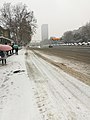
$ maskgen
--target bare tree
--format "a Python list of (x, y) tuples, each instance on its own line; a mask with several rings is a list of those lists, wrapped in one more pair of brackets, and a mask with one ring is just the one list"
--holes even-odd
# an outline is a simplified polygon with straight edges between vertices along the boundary
[(9, 28), (10, 30), (11, 24), (12, 20), (11, 22), (13, 14), (11, 8), (11, 4), (9, 3), (4, 3), (2, 8), (0, 10), (0, 21), (4, 27)]
[(37, 21), (36, 20), (34, 16), (33, 11), (29, 11), (27, 10), (27, 6), (24, 4), (25, 5), (21, 4), (22, 3), (13, 6), (9, 3), (4, 3), (2, 8), (0, 10), (1, 15), (0, 20), (3, 26), (9, 29), (12, 37), (13, 38), (16, 40), (21, 40), (18, 42), (22, 41), (20, 42), (26, 43), (30, 42), (31, 38), (31, 36), (35, 33), (37, 25), (36, 24)]

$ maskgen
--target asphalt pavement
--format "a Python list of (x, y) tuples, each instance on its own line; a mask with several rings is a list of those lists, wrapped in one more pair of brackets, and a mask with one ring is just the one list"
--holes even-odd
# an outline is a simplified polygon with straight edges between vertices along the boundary
[(53, 55), (61, 57), (68, 59), (71, 59), (76, 60), (82, 62), (86, 62), (84, 63), (90, 64), (90, 46), (57, 46), (59, 47), (45, 48), (41, 48), (37, 50), (40, 50), (46, 53), (46, 54)]

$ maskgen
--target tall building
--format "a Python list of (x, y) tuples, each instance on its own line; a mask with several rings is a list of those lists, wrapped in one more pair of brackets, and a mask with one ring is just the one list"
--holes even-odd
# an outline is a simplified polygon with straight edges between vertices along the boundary
[(42, 24), (41, 29), (41, 31), (42, 41), (47, 40), (48, 40), (48, 24)]

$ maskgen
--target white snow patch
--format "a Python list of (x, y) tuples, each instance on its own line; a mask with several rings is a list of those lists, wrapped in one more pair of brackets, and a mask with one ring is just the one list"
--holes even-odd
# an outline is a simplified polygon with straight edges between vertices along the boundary
[[(0, 66), (0, 120), (40, 120), (40, 116), (37, 110), (37, 108), (36, 104), (34, 100), (32, 88), (29, 78), (27, 74), (27, 70), (26, 70), (24, 54), (25, 54), (25, 50), (21, 50), (20, 52), (19, 50), (19, 55), (14, 55), (8, 58), (7, 59), (7, 65), (3, 66)], [(18, 70), (22, 70), (20, 71), (22, 72), (14, 73), (13, 72)]]
[(46, 54), (42, 52), (40, 52), (36, 50), (34, 51), (49, 59), (54, 60), (52, 61), (57, 62), (65, 64), (65, 65), (70, 67), (76, 70), (77, 71), (78, 71), (87, 75), (90, 76), (90, 65), (85, 63), (74, 60), (70, 60), (62, 58), (55, 56)]

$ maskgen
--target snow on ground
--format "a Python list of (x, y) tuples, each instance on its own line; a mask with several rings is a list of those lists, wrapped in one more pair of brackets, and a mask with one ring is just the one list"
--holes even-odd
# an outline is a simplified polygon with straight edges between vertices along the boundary
[(42, 59), (40, 58), (31, 51), (28, 51), (28, 54), (25, 58), (25, 52), (27, 52), (23, 49), (19, 51), (19, 55), (13, 55), (7, 58), (7, 65), (2, 66), (1, 64), (0, 67), (0, 120), (90, 120), (90, 87), (71, 76)]
[[(19, 50), (19, 55), (14, 55), (12, 56), (7, 58), (7, 65), (2, 66), (0, 62), (0, 120), (36, 120), (40, 119), (35, 103), (33, 97), (31, 85), (28, 77), (25, 64), (25, 60), (24, 56), (25, 50), (21, 50), (20, 52)], [(16, 70), (22, 70), (17, 73), (14, 73), (14, 71), (18, 71)]]
[(42, 52), (40, 52), (36, 50), (34, 51), (42, 55), (42, 56), (46, 56), (45, 57), (50, 59), (56, 62), (63, 63), (63, 64), (72, 68), (75, 69), (75, 70), (85, 74), (89, 76), (90, 76), (90, 65), (89, 65), (85, 63), (74, 60), (73, 59), (71, 60), (66, 59), (55, 56), (46, 54)]
[(90, 118), (90, 103), (89, 105), (90, 97), (90, 87), (71, 76), (47, 62), (41, 58), (39, 57), (31, 51), (29, 51), (28, 54), (27, 61), (27, 65), (29, 69), (29, 77), (33, 79), (33, 88), (36, 92), (35, 93), (35, 98), (37, 102), (39, 110), (43, 118), (42, 120), (89, 120)]

